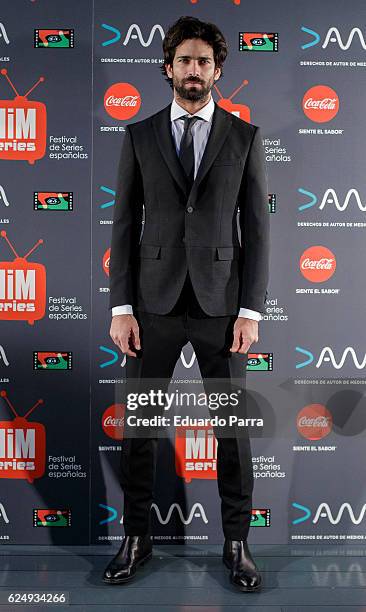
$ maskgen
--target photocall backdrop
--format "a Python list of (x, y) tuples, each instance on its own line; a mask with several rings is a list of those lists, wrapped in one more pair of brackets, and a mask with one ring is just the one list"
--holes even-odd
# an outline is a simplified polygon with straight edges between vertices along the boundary
[[(172, 91), (160, 73), (163, 35), (182, 14), (217, 23), (230, 45), (223, 76), (212, 91), (215, 101), (226, 110), (261, 127), (269, 181), (268, 210), (271, 220), (271, 261), (269, 294), (257, 344), (252, 346), (247, 366), (248, 414), (254, 419), (251, 434), (255, 483), (251, 542), (270, 544), (364, 541), (366, 500), (364, 461), (366, 407), (364, 394), (366, 355), (364, 324), (366, 293), (364, 289), (366, 208), (365, 170), (366, 8), (363, 0), (353, 0), (351, 10), (340, 0), (317, 2), (218, 0), (123, 1), (109, 0), (52, 2), (21, 0), (3, 4), (0, 19), (0, 313), (1, 325), (0, 348), (0, 538), (4, 544), (95, 544), (121, 540), (123, 533), (123, 497), (118, 478), (124, 407), (115, 402), (115, 384), (125, 377), (125, 358), (109, 338), (111, 314), (108, 308), (109, 251), (118, 162), (126, 125), (155, 113), (172, 101)], [(155, 542), (222, 542), (213, 432), (201, 427), (202, 442), (194, 451), (188, 439), (177, 445), (175, 439), (160, 440), (155, 502), (152, 513)], [(200, 374), (191, 345), (185, 346), (172, 378), (196, 379)]]

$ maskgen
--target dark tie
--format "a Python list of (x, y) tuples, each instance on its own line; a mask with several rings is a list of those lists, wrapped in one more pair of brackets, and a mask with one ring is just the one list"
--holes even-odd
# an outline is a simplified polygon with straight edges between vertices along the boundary
[(184, 122), (184, 130), (180, 144), (179, 157), (185, 172), (190, 182), (193, 183), (194, 171), (194, 152), (192, 131), (192, 127), (194, 123), (203, 118), (199, 117), (190, 117), (186, 116), (183, 116)]

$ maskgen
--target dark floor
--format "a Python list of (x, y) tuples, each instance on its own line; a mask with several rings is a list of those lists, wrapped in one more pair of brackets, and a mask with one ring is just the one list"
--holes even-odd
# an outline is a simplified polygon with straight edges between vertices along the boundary
[(52, 605), (54, 610), (146, 612), (188, 612), (192, 610), (206, 612), (235, 611), (241, 605), (248, 612), (334, 612), (366, 612), (366, 548), (345, 546), (312, 547), (308, 545), (298, 546), (251, 546), (251, 551), (263, 575), (263, 587), (260, 593), (240, 593), (228, 581), (229, 572), (221, 561), (221, 546), (198, 545), (176, 546), (154, 545), (154, 558), (138, 571), (136, 579), (127, 585), (106, 585), (100, 580), (103, 570), (119, 547), (48, 547), (3, 545), (0, 550), (1, 575), (0, 592), (0, 610), (14, 610), (45, 609), (51, 606), (8, 604), (7, 597), (12, 592), (67, 592), (69, 599), (69, 605)]

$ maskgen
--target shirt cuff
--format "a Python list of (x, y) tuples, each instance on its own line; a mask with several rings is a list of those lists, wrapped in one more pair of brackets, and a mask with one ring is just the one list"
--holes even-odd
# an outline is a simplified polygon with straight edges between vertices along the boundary
[(126, 304), (128, 305), (124, 305), (113, 307), (112, 310), (112, 317), (118, 315), (127, 314), (131, 314), (132, 316), (133, 312), (132, 305)]
[(240, 308), (239, 312), (238, 317), (243, 317), (254, 320), (259, 321), (263, 319), (261, 313), (250, 309), (244, 308)]

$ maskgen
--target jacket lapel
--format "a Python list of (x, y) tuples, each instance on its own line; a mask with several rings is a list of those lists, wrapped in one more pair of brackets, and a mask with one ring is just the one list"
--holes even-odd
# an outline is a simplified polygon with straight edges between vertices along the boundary
[(189, 182), (186, 176), (183, 168), (177, 155), (173, 138), (171, 131), (170, 112), (171, 104), (170, 104), (160, 112), (153, 116), (152, 121), (156, 139), (161, 153), (172, 175), (185, 194), (189, 188)]
[[(173, 138), (171, 131), (170, 112), (171, 103), (159, 113), (153, 117), (153, 125), (158, 146), (163, 157), (172, 175), (185, 194), (189, 191), (189, 183), (179, 159), (177, 155)], [(207, 173), (223, 145), (231, 127), (232, 121), (231, 114), (223, 110), (215, 102), (215, 107), (213, 115), (211, 128), (205, 150), (192, 187), (192, 191), (196, 191), (200, 183)]]
[(211, 128), (206, 146), (197, 173), (196, 177), (192, 186), (192, 190), (194, 193), (207, 173), (223, 145), (231, 127), (232, 122), (232, 118), (231, 114), (220, 108), (215, 102), (215, 109), (213, 115)]

